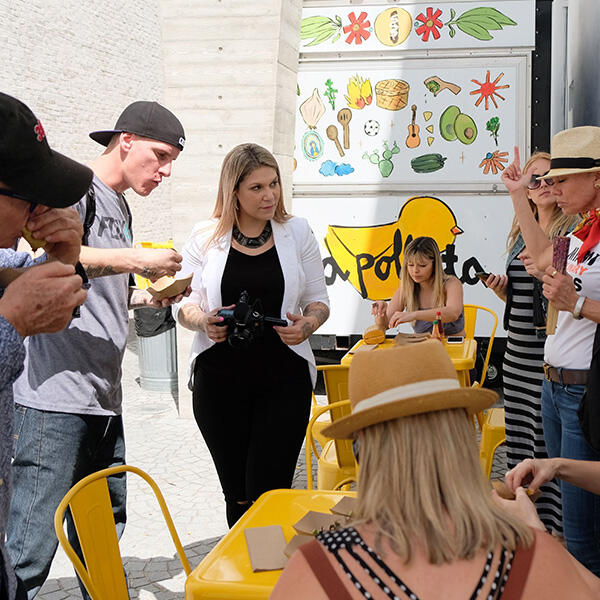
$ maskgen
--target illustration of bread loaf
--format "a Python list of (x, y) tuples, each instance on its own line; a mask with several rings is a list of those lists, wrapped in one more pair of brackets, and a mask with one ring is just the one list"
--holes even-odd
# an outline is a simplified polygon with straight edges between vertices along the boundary
[(403, 108), (407, 105), (410, 86), (406, 81), (395, 79), (381, 80), (375, 85), (376, 97), (376, 104), (380, 107), (389, 110), (399, 110)]

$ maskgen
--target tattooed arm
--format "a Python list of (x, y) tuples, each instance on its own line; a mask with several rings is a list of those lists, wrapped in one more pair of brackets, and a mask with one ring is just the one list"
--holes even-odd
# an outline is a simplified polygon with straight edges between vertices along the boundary
[(172, 276), (181, 269), (181, 255), (175, 251), (170, 249), (128, 248), (118, 248), (106, 249), (81, 246), (80, 261), (84, 267), (89, 278), (93, 278), (124, 273), (136, 273), (153, 281), (167, 275)]
[(286, 327), (273, 327), (277, 332), (284, 343), (288, 345), (295, 345), (301, 343), (317, 330), (329, 317), (329, 307), (325, 304), (321, 302), (313, 302), (306, 306), (303, 315), (287, 313), (286, 316), (293, 323)]

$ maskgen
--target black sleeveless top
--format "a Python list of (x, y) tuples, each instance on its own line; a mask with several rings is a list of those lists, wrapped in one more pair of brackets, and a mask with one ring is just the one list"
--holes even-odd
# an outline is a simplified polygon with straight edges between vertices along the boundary
[[(250, 305), (259, 298), (261, 302), (263, 315), (270, 317), (281, 318), (281, 311), (284, 289), (284, 278), (276, 247), (257, 255), (248, 255), (231, 247), (228, 256), (221, 282), (221, 294), (223, 307), (238, 303), (243, 290), (248, 292)], [(256, 334), (249, 348), (234, 348), (227, 342), (216, 344), (198, 356), (196, 360), (203, 367), (231, 373), (232, 363), (237, 371), (242, 368), (246, 372), (269, 371), (274, 377), (281, 376), (288, 378), (300, 368), (304, 377), (307, 371), (307, 362), (282, 342), (276, 331), (269, 325), (265, 325), (261, 336)]]

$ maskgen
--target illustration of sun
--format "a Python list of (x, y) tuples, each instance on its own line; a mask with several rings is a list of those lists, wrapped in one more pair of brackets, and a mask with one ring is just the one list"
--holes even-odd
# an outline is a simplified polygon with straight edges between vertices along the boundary
[(485, 99), (485, 110), (488, 110), (489, 106), (489, 99), (491, 99), (497, 110), (498, 105), (494, 97), (495, 95), (502, 100), (506, 99), (496, 91), (496, 90), (509, 88), (511, 85), (496, 85), (504, 75), (502, 72), (492, 83), (490, 80), (490, 72), (488, 69), (485, 82), (482, 83), (474, 79), (470, 80), (481, 87), (470, 92), (470, 95), (481, 95), (475, 103), (475, 107), (479, 106), (483, 99)]

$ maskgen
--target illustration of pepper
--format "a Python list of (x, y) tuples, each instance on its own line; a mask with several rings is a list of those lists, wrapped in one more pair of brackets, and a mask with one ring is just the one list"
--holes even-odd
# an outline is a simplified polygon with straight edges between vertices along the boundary
[(417, 157), (411, 160), (411, 166), (414, 171), (418, 173), (428, 173), (436, 171), (443, 167), (447, 158), (438, 153), (431, 153), (433, 154), (428, 154)]

